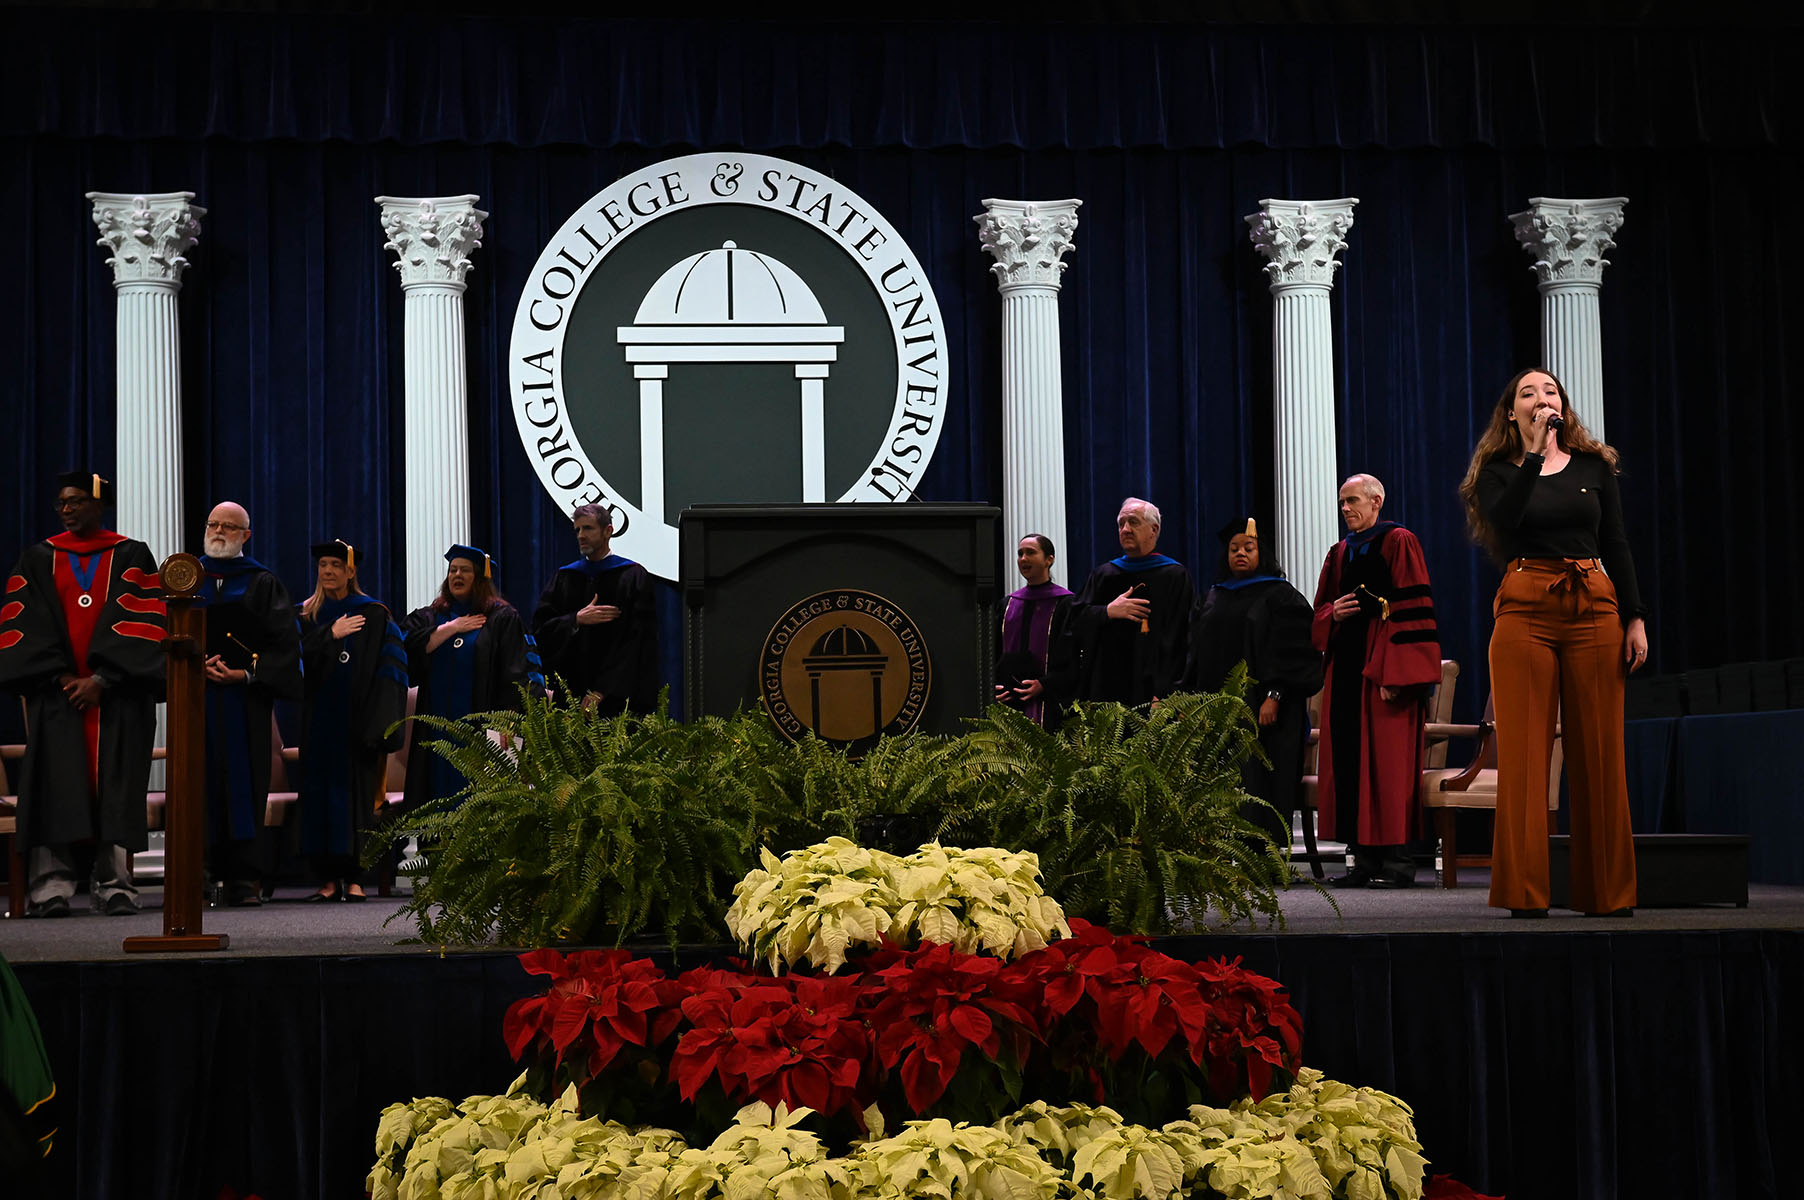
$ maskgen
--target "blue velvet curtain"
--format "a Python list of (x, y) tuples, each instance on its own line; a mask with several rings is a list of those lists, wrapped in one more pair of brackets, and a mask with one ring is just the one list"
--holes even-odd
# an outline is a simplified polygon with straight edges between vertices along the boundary
[[(1539, 354), (1538, 297), (1506, 218), (1535, 195), (1631, 197), (1602, 301), (1609, 435), (1622, 452), (1630, 534), (1649, 603), (1657, 671), (1804, 653), (1793, 601), (1804, 592), (1796, 360), (1779, 183), (1795, 174), (1804, 115), (1780, 38), (1721, 32), (1200, 28), (840, 23), (829, 26), (444, 19), (428, 29), (356, 17), (109, 13), (109, 36), (92, 37), (80, 11), (9, 17), (19, 55), (0, 79), (0, 202), (15, 224), (15, 260), (0, 286), (0, 401), (11, 420), (0, 542), (15, 548), (49, 531), (51, 473), (77, 463), (113, 468), (114, 299), (83, 191), (192, 189), (208, 211), (181, 297), (189, 524), (225, 497), (246, 502), (257, 528), (250, 549), (305, 592), (310, 542), (337, 535), (368, 549), (365, 588), (403, 610), (427, 599), (394, 594), (402, 557), (401, 296), (382, 247), (372, 196), (477, 192), (491, 214), (467, 298), (475, 541), (499, 556), (502, 589), (525, 605), (571, 548), (567, 525), (538, 485), (508, 413), (504, 361), (513, 311), (537, 252), (576, 205), (629, 169), (701, 147), (743, 148), (791, 157), (847, 181), (902, 230), (933, 279), (953, 347), (952, 405), (922, 499), (1000, 499), (1000, 306), (969, 220), (987, 196), (1085, 200), (1063, 296), (1070, 573), (1113, 553), (1112, 517), (1123, 494), (1151, 496), (1166, 512), (1165, 548), (1207, 577), (1218, 551), (1208, 530), (1271, 497), (1270, 300), (1242, 219), (1264, 197), (1361, 199), (1334, 295), (1341, 471), (1369, 470), (1389, 485), (1388, 513), (1420, 534), (1437, 587), (1445, 650), (1467, 664), (1461, 710), (1477, 713), (1495, 573), (1468, 543), (1454, 489), (1501, 382)], [(665, 678), (678, 681), (677, 600), (665, 593)], [(1285, 564), (1307, 594), (1320, 564)]]

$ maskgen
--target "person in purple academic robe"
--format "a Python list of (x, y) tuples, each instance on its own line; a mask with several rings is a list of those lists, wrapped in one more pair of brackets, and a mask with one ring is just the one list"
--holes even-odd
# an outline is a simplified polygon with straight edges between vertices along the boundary
[(1033, 722), (1055, 729), (1062, 719), (1063, 703), (1070, 699), (1074, 683), (1071, 670), (1070, 640), (1067, 625), (1071, 591), (1050, 579), (1056, 551), (1050, 539), (1040, 533), (1023, 536), (1017, 547), (1017, 568), (1026, 584), (1005, 598), (1001, 638), (1001, 656), (996, 669), (995, 701), (1021, 709)]

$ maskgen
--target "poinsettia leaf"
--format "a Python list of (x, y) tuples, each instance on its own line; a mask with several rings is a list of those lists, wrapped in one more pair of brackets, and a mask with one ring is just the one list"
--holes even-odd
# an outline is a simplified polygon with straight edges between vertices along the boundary
[(994, 1026), (989, 1014), (974, 1005), (961, 1005), (952, 1009), (949, 1018), (952, 1027), (970, 1043), (979, 1044), (986, 1042), (991, 1036)]

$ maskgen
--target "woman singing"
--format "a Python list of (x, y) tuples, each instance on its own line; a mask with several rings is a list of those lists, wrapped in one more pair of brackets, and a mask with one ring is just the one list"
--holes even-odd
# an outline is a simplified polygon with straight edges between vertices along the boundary
[(1498, 795), (1490, 903), (1520, 917), (1546, 917), (1549, 901), (1547, 783), (1555, 724), (1562, 725), (1571, 796), (1571, 904), (1588, 915), (1630, 917), (1636, 900), (1636, 873), (1624, 767), (1623, 712), (1626, 674), (1645, 664), (1648, 641), (1616, 480), (1617, 452), (1589, 435), (1558, 380), (1545, 370), (1531, 368), (1516, 375), (1505, 388), (1459, 489), (1474, 537), (1500, 560), (1505, 572), (1494, 603), (1495, 624), (1489, 652), (1498, 751)]

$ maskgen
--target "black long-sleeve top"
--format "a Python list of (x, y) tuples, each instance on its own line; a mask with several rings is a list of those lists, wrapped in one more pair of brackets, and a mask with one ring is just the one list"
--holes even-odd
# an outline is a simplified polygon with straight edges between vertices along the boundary
[(1600, 558), (1616, 590), (1622, 622), (1646, 615), (1639, 593), (1632, 556), (1624, 528), (1621, 501), (1614, 473), (1603, 457), (1588, 453), (1575, 453), (1563, 469), (1553, 474), (1542, 474), (1543, 456), (1529, 454), (1520, 467), (1500, 458), (1483, 466), (1476, 482), (1479, 507), (1496, 534), (1499, 550), (1504, 558)]

